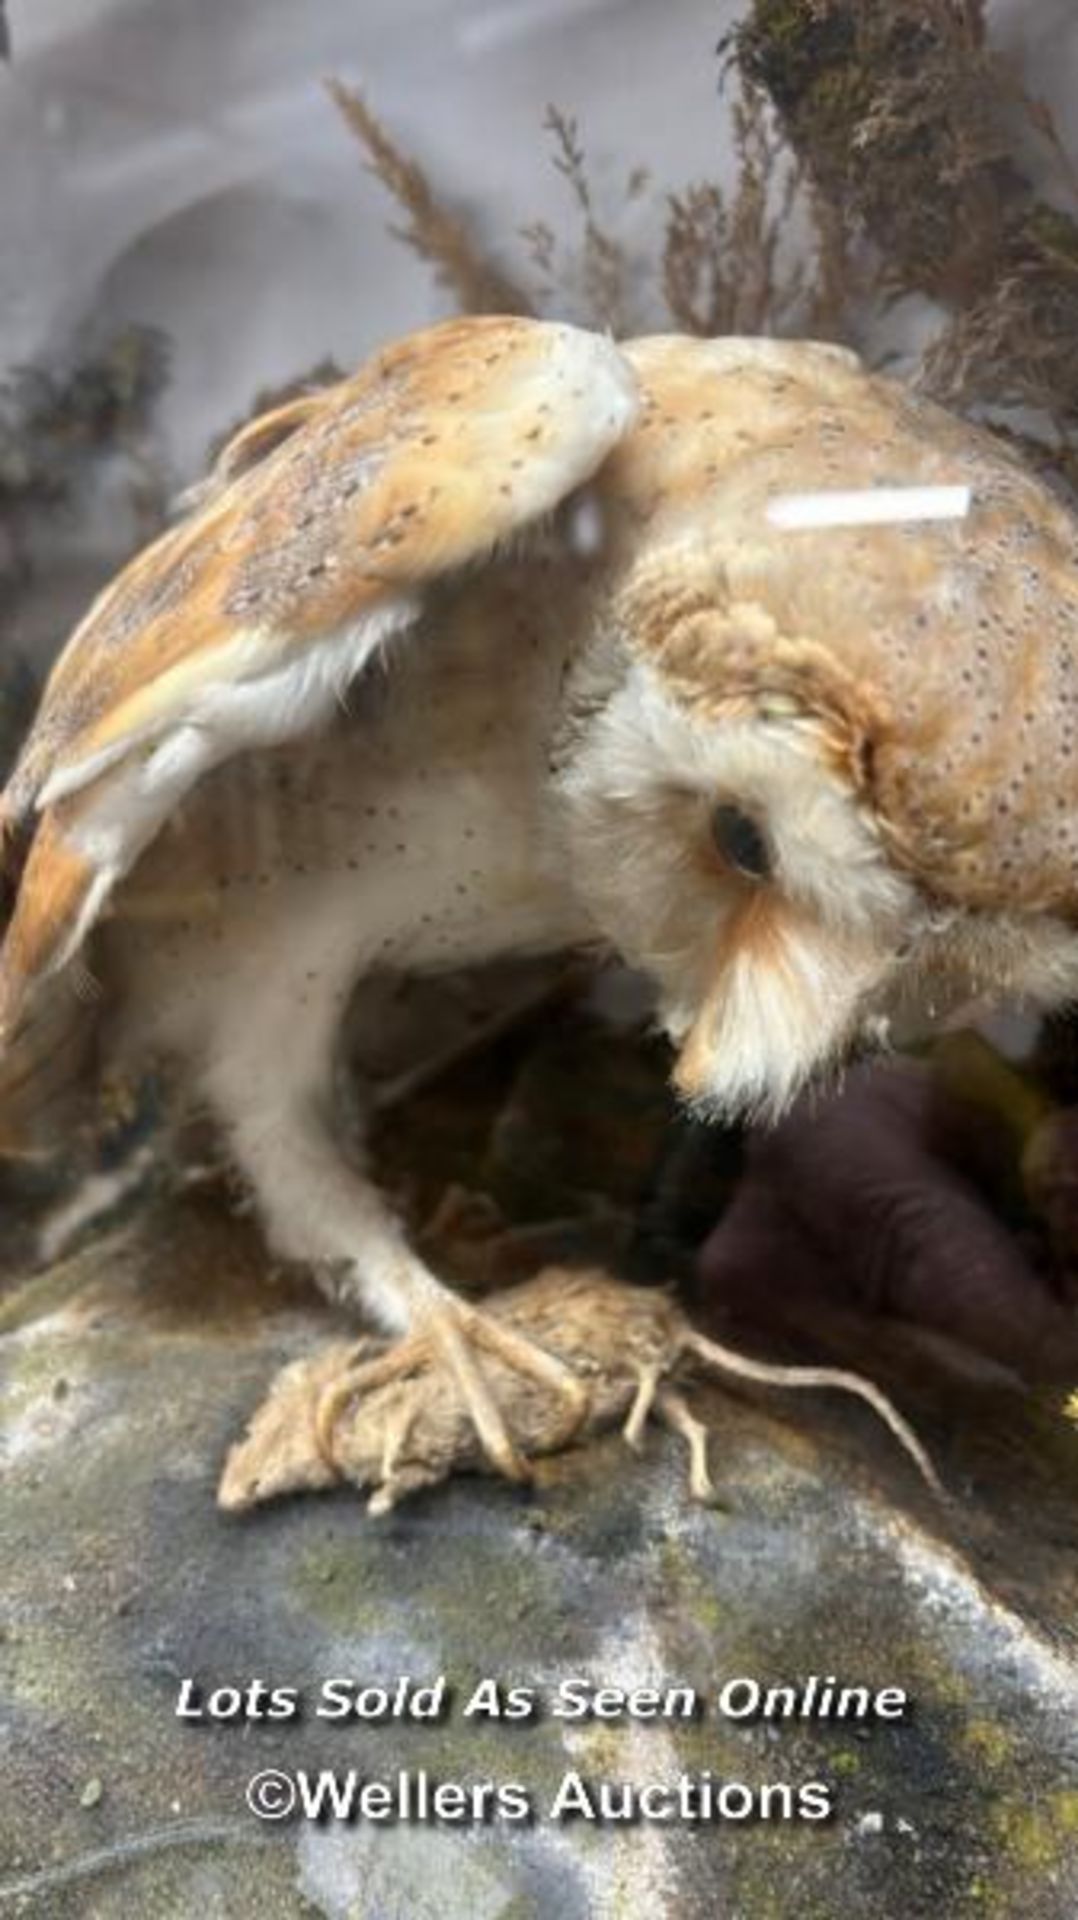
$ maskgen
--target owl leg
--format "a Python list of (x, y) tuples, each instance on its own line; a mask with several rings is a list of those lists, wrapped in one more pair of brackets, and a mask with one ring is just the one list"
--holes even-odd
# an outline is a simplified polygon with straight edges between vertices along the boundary
[[(231, 1050), (222, 1053), (205, 1079), (206, 1091), (228, 1125), (236, 1158), (253, 1186), (272, 1247), (280, 1256), (312, 1264), (321, 1289), (336, 1303), (364, 1308), (384, 1329), (404, 1335), (397, 1345), (367, 1366), (347, 1369), (347, 1395), (406, 1377), (433, 1354), (450, 1377), (490, 1462), (510, 1479), (526, 1480), (529, 1471), (511, 1436), (506, 1416), (484, 1373), (482, 1355), (494, 1355), (521, 1379), (521, 1392), (536, 1385), (565, 1403), (558, 1437), (568, 1439), (587, 1414), (588, 1387), (573, 1369), (525, 1336), (450, 1292), (408, 1247), (401, 1226), (374, 1186), (350, 1163), (334, 1137), (326, 1086), (288, 1086), (289, 1072), (276, 1043), (239, 1051), (233, 1034)], [(334, 1406), (342, 1404), (333, 1385), (318, 1424), (323, 1436), (331, 1431)], [(293, 1030), (290, 1052), (310, 1070), (313, 1052)]]

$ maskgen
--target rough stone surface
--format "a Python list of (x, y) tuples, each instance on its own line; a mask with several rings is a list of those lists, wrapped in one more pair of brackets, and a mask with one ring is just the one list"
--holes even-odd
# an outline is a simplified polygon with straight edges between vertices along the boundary
[[(255, 1235), (209, 1195), (153, 1205), (52, 1271), (15, 1286), (3, 1307), (3, 1743), (0, 1749), (0, 1911), (85, 1920), (133, 1916), (324, 1917), (669, 1916), (1011, 1915), (1050, 1920), (1078, 1911), (1077, 1437), (1057, 1395), (1037, 1402), (1002, 1387), (913, 1384), (877, 1341), (877, 1368), (933, 1447), (956, 1504), (940, 1513), (866, 1410), (832, 1401), (703, 1394), (722, 1508), (692, 1506), (676, 1440), (653, 1434), (639, 1460), (614, 1435), (543, 1465), (536, 1493), (465, 1479), (373, 1522), (349, 1492), (310, 1496), (235, 1518), (218, 1513), (212, 1496), (223, 1456), (277, 1365), (342, 1330), (303, 1285), (268, 1281)], [(736, 1674), (793, 1683), (813, 1674), (908, 1689), (914, 1708), (907, 1724), (740, 1724), (730, 1720), (489, 1723), (460, 1716), (471, 1688), (484, 1675), (550, 1692), (568, 1674), (616, 1686), (691, 1684), (709, 1696)], [(517, 1780), (534, 1798), (534, 1825), (258, 1824), (244, 1807), (244, 1784), (258, 1768), (333, 1767), (392, 1782), (401, 1768), (443, 1780)], [(556, 1824), (545, 1813), (568, 1768), (598, 1779), (640, 1782), (708, 1770), (721, 1780), (833, 1782), (836, 1814), (828, 1823)], [(291, 1722), (191, 1725), (175, 1717), (179, 1682), (294, 1684), (312, 1699), (325, 1677), (432, 1680), (447, 1675), (457, 1711), (439, 1725)]]

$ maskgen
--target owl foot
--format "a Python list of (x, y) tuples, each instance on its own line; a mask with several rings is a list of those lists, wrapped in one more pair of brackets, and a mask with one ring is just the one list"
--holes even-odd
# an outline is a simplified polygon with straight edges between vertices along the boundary
[[(498, 1469), (557, 1452), (568, 1443), (619, 1425), (628, 1445), (639, 1451), (648, 1421), (656, 1419), (675, 1433), (688, 1449), (688, 1492), (701, 1502), (715, 1499), (707, 1458), (708, 1434), (679, 1389), (686, 1376), (706, 1370), (778, 1388), (835, 1387), (867, 1399), (936, 1493), (940, 1486), (918, 1438), (878, 1388), (860, 1376), (835, 1369), (779, 1366), (738, 1354), (699, 1335), (666, 1293), (624, 1285), (601, 1272), (552, 1269), (492, 1300), (482, 1312), (455, 1302), (467, 1325), (466, 1356), (476, 1376), (481, 1368), (471, 1348), (482, 1353), (481, 1398), (477, 1409), (465, 1389), (451, 1340), (429, 1325), (386, 1349), (374, 1341), (340, 1344), (284, 1369), (227, 1462), (218, 1493), (221, 1506), (236, 1511), (278, 1494), (348, 1483), (370, 1490), (369, 1511), (384, 1514), (406, 1496), (461, 1471)], [(509, 1453), (500, 1457), (499, 1431), (510, 1428)], [(574, 1392), (558, 1393), (567, 1374)], [(487, 1396), (496, 1411), (492, 1430)]]
[[(586, 1384), (573, 1369), (503, 1319), (448, 1294), (440, 1294), (415, 1332), (380, 1355), (349, 1368), (322, 1392), (315, 1414), (315, 1436), (328, 1461), (334, 1459), (334, 1431), (339, 1417), (358, 1397), (392, 1383), (408, 1381), (431, 1365), (447, 1368), (489, 1464), (508, 1479), (522, 1483), (532, 1477), (527, 1461), (514, 1443), (501, 1404), (477, 1356), (486, 1353), (517, 1378), (517, 1390), (537, 1387), (561, 1405), (550, 1420), (548, 1438), (551, 1450), (567, 1445), (589, 1410)], [(393, 1464), (403, 1452), (416, 1411), (414, 1394), (400, 1411), (386, 1440)], [(392, 1477), (384, 1462), (383, 1483)]]

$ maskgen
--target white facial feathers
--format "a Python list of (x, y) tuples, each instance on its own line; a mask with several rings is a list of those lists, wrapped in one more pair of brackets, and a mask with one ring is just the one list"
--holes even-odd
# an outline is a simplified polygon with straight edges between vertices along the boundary
[[(828, 759), (817, 728), (794, 714), (777, 719), (740, 714), (704, 720), (674, 703), (650, 668), (636, 664), (591, 727), (562, 783), (576, 885), (611, 940), (658, 981), (664, 1024), (682, 1048), (676, 1080), (684, 1094), (709, 1112), (781, 1112), (812, 1071), (841, 1051), (894, 966), (898, 947), (922, 913), (912, 885), (888, 864), (867, 809)], [(711, 842), (709, 821), (716, 805), (736, 805), (752, 818), (769, 848), (771, 878), (752, 883), (725, 869)]]

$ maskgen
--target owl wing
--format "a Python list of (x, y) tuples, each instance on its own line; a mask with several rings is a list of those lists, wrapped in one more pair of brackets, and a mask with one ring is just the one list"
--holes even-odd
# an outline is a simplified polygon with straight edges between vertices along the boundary
[(481, 317), (452, 320), (390, 346), (344, 383), (285, 405), (242, 430), (222, 452), (193, 514), (140, 554), (98, 599), (53, 668), (34, 726), (0, 804), (0, 837), (10, 922), (0, 962), (0, 1025), (8, 1024), (29, 983), (70, 958), (112, 889), (196, 779), (238, 750), (281, 742), (320, 724), (373, 655), (415, 621), (429, 585), (447, 572), (487, 556), (589, 478), (635, 417), (634, 375), (613, 343), (571, 327), (521, 319)]

